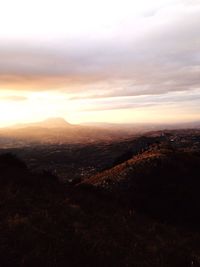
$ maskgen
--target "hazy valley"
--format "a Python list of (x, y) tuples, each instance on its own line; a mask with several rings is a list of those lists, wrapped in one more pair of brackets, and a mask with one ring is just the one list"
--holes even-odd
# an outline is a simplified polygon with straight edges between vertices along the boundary
[[(87, 266), (131, 266), (151, 266), (165, 267), (200, 266), (199, 254), (200, 240), (199, 216), (200, 204), (199, 192), (200, 184), (200, 129), (156, 129), (151, 130), (130, 128), (119, 130), (98, 128), (91, 126), (73, 126), (61, 120), (56, 119), (34, 125), (19, 125), (9, 129), (1, 129), (1, 136), (7, 135), (7, 143), (1, 137), (0, 162), (0, 192), (0, 215), (2, 219), (0, 223), (0, 230), (1, 238), (0, 242), (1, 266), (35, 266), (42, 263), (43, 266), (66, 266), (66, 262), (72, 267)], [(67, 132), (66, 138), (61, 137)], [(76, 142), (72, 141), (76, 137)]]

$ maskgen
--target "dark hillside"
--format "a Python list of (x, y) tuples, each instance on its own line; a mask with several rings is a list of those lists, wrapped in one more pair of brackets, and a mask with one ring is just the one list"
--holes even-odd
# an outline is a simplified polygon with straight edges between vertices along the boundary
[(90, 178), (85, 182), (102, 188), (113, 193), (123, 199), (135, 208), (147, 214), (152, 215), (158, 219), (169, 222), (177, 222), (181, 224), (198, 226), (200, 222), (200, 196), (199, 192), (200, 188), (200, 153), (189, 151), (182, 151), (171, 149), (167, 149), (154, 147), (154, 148), (138, 155), (127, 161), (118, 165), (113, 168), (98, 174)]
[[(7, 154), (0, 157), (0, 234), (0, 266), (4, 267), (11, 266), (61, 266), (78, 267), (83, 266), (94, 267), (122, 267), (126, 266), (169, 267), (200, 266), (199, 254), (200, 240), (200, 234), (175, 226), (164, 224), (137, 211), (122, 199), (117, 198), (114, 190), (105, 190), (101, 187), (96, 187), (92, 177), (94, 185), (84, 184), (77, 186), (64, 185), (59, 182), (56, 177), (47, 172), (36, 175), (30, 172), (22, 161), (11, 155)], [(162, 157), (162, 160), (169, 158), (160, 152), (150, 157), (146, 156), (146, 162)], [(125, 170), (126, 163), (115, 167), (120, 171)], [(140, 181), (137, 185), (143, 192), (147, 192)], [(144, 181), (153, 169), (153, 167), (145, 172)], [(139, 196), (139, 189), (137, 189), (138, 194), (133, 201), (133, 204)], [(181, 159), (184, 155), (175, 155)], [(129, 164), (137, 159), (131, 159)], [(124, 186), (128, 193), (129, 189)]]

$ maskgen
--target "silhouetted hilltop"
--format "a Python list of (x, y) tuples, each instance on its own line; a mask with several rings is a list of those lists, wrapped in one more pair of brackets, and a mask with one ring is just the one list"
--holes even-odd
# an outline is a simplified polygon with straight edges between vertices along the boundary
[(5, 154), (1, 154), (0, 157), (0, 171), (9, 170), (12, 166), (12, 171), (16, 170), (17, 169), (25, 169), (27, 168), (25, 163), (14, 155), (15, 154), (6, 153)]

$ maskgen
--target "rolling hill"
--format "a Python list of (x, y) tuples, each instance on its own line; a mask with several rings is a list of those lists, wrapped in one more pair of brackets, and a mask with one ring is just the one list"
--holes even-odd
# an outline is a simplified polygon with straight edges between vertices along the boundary
[(188, 150), (187, 151), (169, 148), (165, 148), (154, 146), (154, 147), (145, 152), (135, 156), (128, 160), (109, 169), (95, 175), (94, 175), (82, 183), (91, 185), (112, 193), (124, 200), (132, 206), (140, 211), (162, 220), (162, 221), (175, 222), (182, 224), (192, 224), (198, 226), (200, 222), (199, 206), (200, 200), (199, 192), (200, 188), (200, 153), (196, 151)]

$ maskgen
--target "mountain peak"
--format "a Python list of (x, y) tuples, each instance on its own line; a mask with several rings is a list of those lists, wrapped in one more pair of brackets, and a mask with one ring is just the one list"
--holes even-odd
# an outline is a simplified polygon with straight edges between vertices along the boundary
[(53, 118), (48, 118), (44, 120), (39, 122), (27, 123), (21, 124), (17, 124), (9, 128), (11, 128), (18, 129), (30, 127), (37, 127), (54, 128), (62, 128), (71, 126), (71, 124), (69, 123), (64, 119), (60, 117), (51, 117)]
[(70, 126), (71, 124), (67, 122), (64, 118), (60, 117), (51, 117), (53, 118), (48, 118), (42, 122), (40, 123), (44, 126), (51, 127), (63, 127)]

